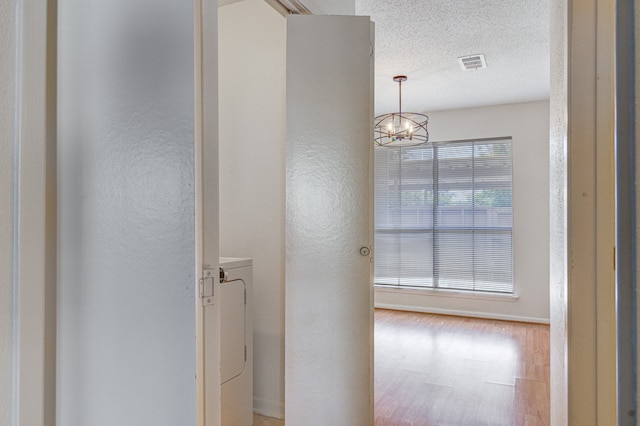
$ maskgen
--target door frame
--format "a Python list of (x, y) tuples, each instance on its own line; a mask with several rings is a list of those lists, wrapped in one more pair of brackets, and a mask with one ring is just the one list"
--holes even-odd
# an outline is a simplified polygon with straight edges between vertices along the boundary
[(632, 412), (637, 413), (637, 335), (634, 335), (637, 324), (636, 305), (637, 245), (636, 224), (638, 219), (636, 209), (637, 174), (636, 157), (636, 123), (638, 115), (638, 109), (635, 105), (637, 93), (636, 80), (637, 70), (635, 66), (636, 52), (633, 40), (629, 35), (636, 34), (634, 10), (634, 2), (630, 0), (617, 0), (616, 5), (616, 118), (616, 192), (617, 206), (616, 219), (617, 223), (616, 248), (618, 351), (617, 357), (618, 372), (618, 409), (620, 425), (634, 425), (638, 416), (627, 415)]
[(551, 25), (550, 164), (551, 322), (551, 424), (609, 425), (616, 423), (616, 376), (615, 257), (614, 95), (615, 85), (613, 60), (615, 4), (613, 0), (551, 0)]
[(13, 204), (13, 283), (12, 300), (13, 310), (12, 363), (13, 377), (11, 411), (13, 425), (32, 424), (55, 425), (56, 367), (56, 242), (57, 207), (56, 202), (56, 149), (57, 115), (56, 111), (57, 69), (57, 0), (48, 0), (39, 2), (17, 1), (15, 18), (16, 64), (15, 120), (13, 185), (14, 199), (8, 202)]
[[(217, 271), (219, 264), (219, 207), (218, 137), (218, 3), (204, 0), (194, 0), (194, 117), (195, 213), (196, 271), (195, 275), (199, 282), (205, 278), (205, 268)], [(221, 420), (220, 332), (219, 328), (220, 310), (215, 297), (219, 292), (219, 275), (214, 273), (213, 280), (214, 303), (205, 305), (201, 298), (198, 283), (196, 283), (196, 410), (197, 426), (220, 426)]]

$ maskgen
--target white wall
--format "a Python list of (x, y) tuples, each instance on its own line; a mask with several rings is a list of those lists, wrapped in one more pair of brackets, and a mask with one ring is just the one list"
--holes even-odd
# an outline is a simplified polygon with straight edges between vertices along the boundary
[(220, 253), (224, 256), (252, 257), (254, 270), (254, 387), (255, 409), (259, 412), (277, 417), (284, 416), (284, 279), (285, 151), (284, 128), (285, 98), (285, 19), (262, 0), (249, 0), (219, 8), (220, 196)]
[(513, 231), (514, 253), (514, 276), (517, 299), (506, 298), (468, 297), (461, 293), (454, 296), (447, 296), (448, 292), (392, 290), (376, 287), (375, 306), (497, 318), (544, 322), (549, 322), (549, 117), (549, 102), (535, 102), (429, 113), (430, 121), (429, 125), (430, 141), (441, 141), (510, 136), (513, 141), (513, 198), (514, 218)]
[(59, 133), (58, 144), (59, 220), (57, 425), (195, 425), (196, 409), (195, 372), (194, 135), (194, 13), (192, 0), (116, 0), (112, 1), (60, 0), (59, 5)]
[(6, 425), (10, 424), (12, 397), (12, 292), (12, 258), (13, 230), (12, 225), (13, 211), (14, 115), (15, 100), (14, 91), (15, 83), (14, 79), (15, 57), (15, 2), (0, 2), (0, 62), (0, 424)]

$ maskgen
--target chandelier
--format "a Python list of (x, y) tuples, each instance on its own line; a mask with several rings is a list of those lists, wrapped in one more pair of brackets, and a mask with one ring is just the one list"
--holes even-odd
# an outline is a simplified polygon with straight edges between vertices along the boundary
[(428, 121), (428, 116), (420, 113), (406, 112), (402, 112), (402, 82), (406, 81), (408, 77), (400, 75), (393, 77), (393, 80), (399, 84), (399, 105), (398, 112), (383, 114), (374, 118), (374, 141), (377, 146), (394, 147), (403, 147), (420, 145), (428, 142), (429, 138), (427, 127)]

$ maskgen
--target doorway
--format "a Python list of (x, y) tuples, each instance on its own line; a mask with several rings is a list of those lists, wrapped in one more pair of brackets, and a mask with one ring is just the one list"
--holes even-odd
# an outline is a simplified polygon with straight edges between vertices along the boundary
[[(558, 391), (558, 395), (569, 398), (567, 384), (562, 378), (567, 369), (564, 359), (568, 359), (573, 371), (591, 373), (596, 370), (598, 377), (607, 380), (612, 377), (610, 367), (611, 354), (598, 358), (607, 365), (594, 365), (591, 359), (582, 362), (575, 358), (582, 352), (591, 353), (598, 350), (594, 343), (598, 335), (606, 341), (607, 336), (612, 336), (610, 324), (607, 320), (613, 317), (599, 310), (602, 306), (596, 308), (593, 300), (574, 300), (576, 288), (566, 286), (568, 273), (563, 265), (567, 265), (567, 245), (562, 238), (567, 227), (567, 220), (571, 223), (581, 219), (580, 212), (586, 216), (586, 220), (593, 222), (594, 218), (590, 215), (596, 210), (593, 203), (583, 207), (574, 204), (571, 210), (573, 215), (569, 220), (565, 215), (567, 210), (563, 200), (567, 199), (567, 194), (581, 194), (585, 192), (576, 187), (567, 188), (566, 183), (573, 180), (574, 176), (567, 176), (567, 167), (560, 167), (552, 177), (561, 189), (557, 196), (552, 224), (560, 239), (554, 247), (557, 263), (552, 265), (552, 276), (557, 279), (557, 291), (552, 294), (552, 326), (558, 324), (554, 332), (556, 337), (555, 343), (559, 356), (553, 359), (555, 363), (552, 367), (557, 373), (556, 382), (552, 377), (552, 388)], [(598, 116), (597, 129), (608, 128), (601, 120), (607, 121), (611, 114), (606, 114), (608, 104), (604, 102), (602, 114), (596, 114), (592, 96), (573, 100), (573, 111), (567, 111), (569, 101), (566, 83), (570, 78), (573, 89), (592, 94), (596, 89), (593, 84), (596, 74), (591, 72), (596, 61), (584, 58), (597, 52), (603, 53), (608, 51), (609, 42), (598, 48), (595, 41), (603, 38), (592, 37), (596, 32), (595, 16), (600, 16), (606, 19), (598, 19), (599, 23), (612, 21), (601, 15), (607, 13), (610, 8), (604, 6), (600, 9), (596, 9), (592, 1), (584, 8), (590, 12), (579, 16), (572, 16), (573, 25), (584, 24), (580, 29), (578, 38), (583, 36), (591, 41), (586, 50), (573, 52), (585, 61), (586, 67), (578, 67), (572, 71), (578, 73), (569, 77), (565, 71), (567, 54), (560, 49), (556, 58), (554, 75), (557, 79), (553, 96), (555, 101), (552, 105), (552, 116), (559, 120), (552, 122), (552, 158), (560, 164), (565, 165), (568, 160), (567, 153), (566, 136), (569, 129), (562, 117), (569, 117), (569, 123), (578, 129), (583, 122), (586, 129), (594, 123), (594, 117)], [(609, 398), (594, 398), (594, 385), (591, 381), (583, 386), (585, 397), (582, 392), (573, 396), (567, 405), (563, 397), (558, 398), (558, 405), (552, 411), (554, 418), (561, 422), (568, 418), (569, 410), (565, 407), (578, 407), (582, 401), (595, 401), (598, 403), (589, 406), (592, 410), (586, 410), (590, 420), (585, 424), (589, 424), (598, 416), (593, 413), (598, 405), (598, 412), (607, 417), (612, 413), (610, 401), (616, 392), (603, 391), (601, 395), (609, 395)], [(566, 40), (568, 16), (567, 3), (558, 1), (552, 4), (554, 21), (552, 25), (558, 40)], [(606, 259), (612, 259), (610, 251), (611, 245), (604, 244), (598, 245), (603, 249), (597, 252), (597, 259), (593, 260), (593, 254), (585, 254), (584, 258), (590, 259), (584, 269), (592, 272), (591, 266), (597, 264), (607, 265)], [(577, 317), (568, 318), (567, 305), (575, 303), (589, 313), (584, 322)], [(593, 169), (593, 158), (581, 158), (571, 164), (573, 170), (585, 166), (592, 177), (595, 173)], [(605, 278), (595, 285), (592, 279), (580, 284), (594, 290), (601, 290), (601, 283), (605, 289), (613, 289)], [(586, 336), (583, 346), (572, 345), (570, 352), (566, 350), (567, 339), (577, 335)], [(568, 336), (564, 331), (569, 318), (574, 325), (582, 323), (587, 329), (568, 329)], [(31, 401), (27, 400), (21, 402), (20, 406), (27, 410), (31, 403), (38, 404), (35, 400)], [(606, 89), (611, 84), (600, 80), (598, 88), (608, 93)], [(615, 345), (610, 343), (602, 345), (603, 350), (610, 352)], [(37, 366), (41, 364), (42, 358), (32, 361), (36, 367), (31, 371), (39, 371)], [(34, 386), (32, 395), (40, 393), (39, 384)], [(606, 28), (599, 27), (603, 30), (598, 37), (607, 37)], [(577, 110), (580, 105), (590, 105), (588, 110)], [(42, 105), (42, 99), (31, 99), (38, 105)], [(30, 284), (38, 286), (45, 285), (37, 280)], [(605, 132), (604, 142), (609, 142), (608, 133)], [(584, 140), (590, 140), (596, 136), (592, 133)], [(591, 226), (587, 231), (591, 234), (595, 233)], [(567, 282), (575, 284), (575, 276)], [(610, 174), (604, 173), (604, 183)], [(594, 320), (596, 310), (601, 314)], [(575, 182), (586, 182), (582, 179), (575, 179)], [(590, 379), (593, 375), (589, 374), (585, 378)], [(594, 195), (591, 189), (587, 194)], [(598, 55), (601, 59), (607, 55)], [(599, 300), (611, 300), (607, 297)], [(598, 174), (603, 171), (598, 167)], [(593, 200), (593, 196), (586, 199)], [(580, 241), (573, 241), (576, 245)], [(20, 282), (21, 287), (26, 284)], [(612, 305), (605, 304), (605, 308)], [(565, 46), (559, 42), (560, 47)], [(34, 413), (40, 408), (36, 407)], [(607, 230), (603, 233), (610, 234)], [(37, 26), (28, 28), (40, 28)], [(39, 383), (44, 381), (33, 381)]]
[[(564, 50), (564, 46), (561, 42), (553, 45), (554, 59), (554, 80), (552, 83), (552, 91), (553, 101), (550, 106), (552, 120), (550, 123), (552, 137), (552, 141), (550, 155), (554, 164), (566, 164), (567, 159), (565, 155), (566, 151), (565, 139), (563, 135), (567, 134), (568, 130), (561, 120), (559, 122), (558, 117), (563, 117), (567, 116), (567, 108), (562, 106), (567, 104), (567, 89), (566, 85), (567, 77), (564, 60), (567, 54)], [(551, 317), (552, 327), (553, 331), (552, 335), (557, 336), (555, 342), (552, 347), (559, 350), (564, 353), (562, 348), (567, 344), (566, 335), (561, 331), (565, 326), (568, 320), (566, 307), (568, 303), (572, 303), (568, 298), (568, 293), (566, 292), (567, 272), (562, 265), (568, 264), (568, 260), (566, 256), (567, 248), (566, 243), (558, 242), (551, 242), (550, 245), (554, 253), (552, 257), (551, 274), (554, 280), (552, 286), (553, 291), (551, 295), (552, 304)], [(567, 5), (563, 2), (557, 1), (553, 1), (551, 5), (553, 21), (552, 22), (552, 32), (557, 40), (563, 40), (567, 30), (566, 25), (568, 21), (568, 13)], [(554, 204), (566, 199), (564, 193), (554, 193), (557, 197), (552, 198), (552, 206), (551, 210), (555, 212), (551, 222), (552, 231), (552, 235), (559, 236), (565, 235), (563, 230), (567, 229), (565, 221), (556, 222), (562, 218), (567, 206), (563, 204)], [(556, 356), (553, 358), (555, 363), (551, 368), (559, 373), (553, 375), (551, 387), (559, 392), (559, 395), (567, 395), (566, 390), (566, 385), (558, 381), (558, 377), (563, 377), (567, 367), (561, 359), (565, 359), (561, 356)], [(549, 172), (552, 182), (552, 186), (556, 188), (566, 188), (567, 176), (566, 169), (560, 168), (556, 169), (550, 169)], [(593, 320), (594, 319), (595, 305), (594, 300), (585, 300), (573, 299), (578, 305), (586, 307), (584, 312), (590, 312), (588, 320), (584, 322), (580, 321), (576, 323), (591, 324), (595, 324)], [(596, 326), (583, 330), (575, 330), (576, 333), (586, 333), (591, 336), (588, 345), (584, 349), (594, 353), (597, 349), (595, 345)], [(564, 410), (566, 419), (567, 411), (561, 407), (565, 405), (562, 398), (558, 398), (558, 407), (552, 408), (555, 418), (562, 418)], [(594, 265), (601, 261), (607, 264), (603, 259), (612, 259), (610, 251), (603, 248), (599, 255), (600, 261), (590, 260), (586, 262), (590, 265)], [(605, 326), (599, 328), (600, 331), (601, 341), (606, 341), (607, 337), (612, 335), (610, 327)], [(591, 204), (579, 209), (573, 209), (574, 213), (582, 212), (587, 216), (587, 212), (593, 212), (595, 207)], [(599, 284), (594, 283), (593, 278), (589, 281), (595, 290), (596, 286), (603, 291), (603, 287), (607, 287), (606, 283), (608, 278), (604, 277)], [(591, 114), (595, 116), (593, 108), (590, 113), (586, 111), (581, 111), (581, 117), (574, 117), (575, 121), (580, 119), (588, 121), (586, 117), (590, 116), (593, 122)], [(605, 371), (611, 363), (604, 362), (608, 365), (600, 365), (603, 379), (614, 377)], [(590, 31), (595, 32), (595, 27), (591, 26), (590, 21), (586, 20), (585, 34)], [(589, 367), (579, 362), (578, 364), (585, 368), (585, 371), (593, 371), (595, 364), (589, 364)], [(603, 13), (603, 10), (597, 11), (593, 7), (588, 15), (592, 17), (599, 13)], [(582, 84), (589, 85), (585, 80), (575, 79), (574, 84)], [(583, 158), (578, 161), (585, 161), (592, 166), (592, 159)], [(592, 46), (594, 49), (582, 52), (587, 55), (591, 52), (596, 52), (596, 47)], [(587, 174), (591, 173), (593, 178), (594, 169), (587, 167)], [(602, 247), (611, 247), (611, 245), (601, 241)], [(589, 385), (581, 389), (594, 389), (592, 383)], [(616, 344), (606, 344), (602, 347), (611, 348)], [(604, 413), (611, 412), (606, 409), (602, 408), (598, 411)], [(608, 316), (604, 314), (598, 317), (603, 320)], [(610, 300), (611, 294), (610, 293), (603, 295)], [(586, 180), (579, 178), (575, 181), (586, 182)], [(605, 120), (607, 116), (601, 114), (600, 117)], [(610, 305), (601, 305), (600, 310)], [(604, 398), (601, 401), (611, 401), (611, 399)], [(608, 198), (599, 197), (602, 202)], [(578, 22), (586, 16), (581, 16), (579, 20), (573, 22)], [(599, 358), (606, 361), (607, 356)], [(282, 357), (280, 363), (281, 369), (283, 364)], [(587, 139), (591, 138), (594, 135), (588, 135)], [(581, 241), (576, 241), (575, 244), (581, 244)], [(603, 206), (604, 210), (612, 210)], [(605, 82), (601, 81), (599, 84), (603, 85)], [(607, 143), (598, 146), (607, 146)], [(586, 272), (590, 268), (584, 268)], [(609, 290), (614, 287), (608, 286)], [(557, 328), (553, 325), (555, 321)], [(590, 37), (590, 35), (585, 35), (585, 37)], [(577, 216), (574, 220), (579, 220)], [(610, 404), (607, 402), (602, 402), (605, 404)], [(603, 219), (602, 215), (599, 219)], [(589, 275), (593, 277), (596, 275)]]

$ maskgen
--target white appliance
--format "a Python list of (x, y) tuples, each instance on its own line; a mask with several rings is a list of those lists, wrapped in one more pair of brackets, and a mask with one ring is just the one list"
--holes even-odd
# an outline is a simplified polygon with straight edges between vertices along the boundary
[(221, 270), (220, 297), (221, 327), (221, 392), (222, 426), (251, 426), (253, 422), (253, 338), (252, 315), (252, 259), (221, 257), (219, 262)]

